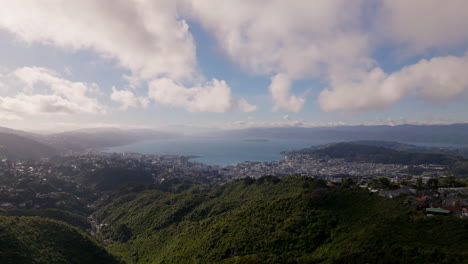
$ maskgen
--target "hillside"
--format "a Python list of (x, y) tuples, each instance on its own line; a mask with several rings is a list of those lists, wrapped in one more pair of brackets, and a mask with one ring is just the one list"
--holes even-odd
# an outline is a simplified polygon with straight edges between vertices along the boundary
[(21, 136), (13, 134), (5, 133), (0, 133), (0, 157), (7, 158), (13, 160), (36, 160), (53, 156), (57, 154), (57, 151), (53, 148), (49, 146), (31, 139)]
[(45, 136), (40, 134), (13, 129), (5, 127), (0, 127), (0, 133), (4, 133), (17, 135), (31, 139), (42, 143), (45, 138)]
[(15, 264), (19, 263), (30, 264), (40, 264), (61, 263), (65, 264), (97, 263), (105, 264), (120, 263), (116, 258), (112, 256), (103, 248), (87, 235), (78, 229), (57, 221), (36, 217), (12, 217), (0, 216), (0, 263), (5, 264)]
[(417, 153), (440, 154), (453, 156), (457, 156), (465, 158), (468, 158), (468, 148), (450, 147), (437, 147), (419, 146), (411, 144), (406, 144), (397, 142), (385, 141), (369, 141), (357, 141), (353, 143), (355, 143), (364, 145), (377, 146), (388, 148), (400, 151)]
[(386, 199), (365, 191), (326, 187), (323, 181), (302, 177), (291, 176), (286, 178), (264, 177), (257, 180), (248, 178), (217, 187), (207, 187), (195, 186), (188, 190), (177, 194), (153, 190), (128, 194), (112, 199), (96, 213), (96, 218), (104, 226), (99, 236), (107, 242), (114, 241), (107, 247), (111, 252), (122, 257), (129, 263), (461, 263), (468, 258), (468, 221), (452, 217), (426, 218), (410, 207), (405, 207), (399, 199)]
[(167, 139), (176, 137), (178, 135), (158, 131), (141, 129), (137, 130), (129, 130), (106, 128), (99, 129), (85, 129), (47, 135), (47, 139), (50, 144), (62, 150), (83, 151), (89, 149), (95, 149), (118, 146), (124, 145), (146, 140)]
[(426, 164), (433, 164), (448, 165), (463, 159), (442, 154), (409, 152), (396, 150), (388, 147), (396, 145), (391, 143), (378, 145), (372, 145), (368, 142), (341, 142), (316, 147), (306, 148), (301, 150), (285, 152), (285, 154), (303, 154), (314, 155), (318, 157), (327, 157), (339, 159), (343, 159), (350, 162), (367, 162), (389, 164), (403, 164), (407, 165)]

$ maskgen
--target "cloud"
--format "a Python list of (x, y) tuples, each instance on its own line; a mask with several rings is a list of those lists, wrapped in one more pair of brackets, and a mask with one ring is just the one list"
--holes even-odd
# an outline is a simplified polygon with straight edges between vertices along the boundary
[(358, 30), (359, 21), (361, 10), (360, 5), (362, 1), (332, 0), (325, 0), (309, 1), (297, 0), (285, 1), (281, 0), (261, 1), (242, 0), (230, 1), (192, 0), (190, 4), (190, 15), (194, 17), (215, 36), (219, 44), (230, 58), (248, 70), (261, 74), (287, 73), (293, 79), (305, 76), (321, 74), (324, 65), (331, 61), (343, 63), (355, 63), (356, 58), (366, 53), (367, 41), (367, 36)]
[[(365, 111), (387, 107), (412, 92), (435, 101), (447, 101), (452, 99), (464, 89), (463, 69), (467, 67), (456, 58), (435, 58), (426, 63), (422, 61), (416, 65), (402, 69), (390, 75), (384, 72), (372, 57), (374, 51), (384, 45), (396, 45), (412, 56), (435, 49), (446, 52), (457, 47), (462, 47), (468, 43), (468, 18), (465, 14), (468, 7), (468, 2), (464, 0), (445, 1), (433, 0), (381, 0), (376, 3), (368, 1), (325, 0), (313, 1), (291, 0), (251, 1), (247, 0), (231, 1), (187, 0), (190, 7), (188, 13), (213, 35), (221, 48), (229, 58), (247, 71), (262, 75), (275, 75), (269, 88), (274, 103), (273, 110), (284, 109), (295, 112), (301, 111), (305, 99), (289, 93), (293, 80), (319, 78), (330, 86), (321, 92), (319, 102), (325, 111), (340, 110)], [(377, 15), (369, 15), (367, 11), (376, 11)], [(456, 77), (452, 81), (444, 79), (447, 77)], [(452, 72), (443, 68), (446, 63)]]
[(235, 129), (258, 128), (270, 128), (293, 127), (300, 127), (304, 128), (321, 127), (325, 127), (344, 126), (351, 125), (344, 122), (306, 122), (299, 120), (272, 121), (253, 121), (239, 121), (229, 122), (225, 123), (219, 126), (225, 129)]
[(71, 50), (92, 49), (103, 57), (115, 59), (119, 65), (131, 71), (134, 76), (145, 79), (164, 76), (175, 79), (192, 79), (196, 73), (196, 59), (195, 46), (187, 24), (184, 20), (177, 17), (176, 1), (164, 0), (159, 1), (93, 0), (67, 1), (63, 0), (51, 1), (17, 0), (13, 1), (2, 1), (2, 7), (0, 11), (0, 27), (14, 34), (20, 39), (28, 43), (39, 43), (56, 46)]
[[(269, 89), (273, 102), (273, 110), (301, 111), (305, 103), (304, 95), (296, 95), (291, 92), (294, 81), (315, 78), (327, 84), (317, 100), (324, 111), (365, 111), (387, 107), (408, 95), (415, 94), (437, 102), (447, 102), (466, 90), (463, 68), (466, 57), (441, 57), (452, 51), (465, 48), (468, 43), (468, 17), (464, 14), (468, 7), (468, 2), (464, 0), (441, 1), (437, 0), (374, 0), (320, 0), (313, 1), (297, 0), (257, 0), (218, 1), (208, 0), (127, 0), (38, 1), (30, 0), (2, 1), (0, 12), (0, 28), (8, 31), (24, 42), (51, 45), (74, 51), (83, 49), (92, 50), (104, 58), (112, 59), (131, 74), (125, 77), (131, 84), (148, 84), (150, 98), (162, 104), (183, 108), (191, 112), (225, 112), (235, 109), (246, 112), (254, 111), (256, 106), (251, 105), (244, 99), (234, 100), (229, 86), (222, 80), (205, 81), (198, 69), (195, 43), (186, 20), (199, 24), (212, 36), (227, 57), (247, 72), (259, 75), (273, 76)], [(380, 47), (402, 50), (408, 56), (440, 54), (435, 57), (387, 74), (372, 56)], [(129, 90), (114, 89), (110, 99), (121, 104), (123, 109), (146, 105), (145, 99), (136, 96)], [(57, 106), (47, 110), (66, 113), (84, 111), (51, 96), (48, 100)], [(57, 96), (70, 102), (70, 98), (54, 90)], [(0, 90), (9, 89), (0, 82)], [(45, 97), (36, 97), (36, 101), (45, 101)]]
[(398, 71), (391, 74), (387, 74), (381, 69), (377, 67), (369, 72), (365, 71), (358, 75), (352, 75), (352, 79), (341, 76), (332, 78), (331, 83), (332, 88), (323, 90), (319, 97), (319, 102), (322, 108), (326, 111), (340, 110), (341, 111), (365, 111), (384, 108), (398, 101), (405, 96), (409, 94), (413, 94), (427, 98), (435, 102), (447, 102), (455, 98), (468, 90), (468, 54), (463, 57), (456, 57), (452, 56), (440, 57), (436, 57), (429, 60), (424, 59), (415, 64), (407, 66)]
[(248, 0), (230, 1), (193, 0), (185, 2), (190, 2), (189, 14), (201, 23), (215, 38), (221, 48), (230, 59), (247, 71), (262, 75), (275, 75), (269, 89), (274, 102), (273, 110), (284, 109), (290, 111), (297, 112), (301, 110), (305, 100), (297, 96), (288, 94), (293, 81), (304, 78), (326, 78), (330, 71), (346, 71), (351, 68), (359, 68), (366, 67), (373, 62), (368, 56), (370, 52), (368, 35), (360, 29), (361, 5), (362, 1), (330, 0), (308, 1), (297, 0), (287, 1), (280, 0), (264, 1), (252, 1)]
[(132, 91), (126, 90), (118, 90), (114, 87), (112, 87), (112, 92), (110, 98), (121, 105), (121, 109), (125, 110), (129, 108), (130, 107), (137, 107), (141, 106), (145, 107), (149, 104), (149, 100), (148, 98), (135, 96), (135, 95)]
[(0, 120), (7, 120), (11, 121), (12, 120), (22, 120), (22, 118), (14, 114), (6, 113), (4, 113), (0, 112)]
[(306, 100), (290, 94), (291, 85), (291, 81), (287, 75), (282, 74), (278, 74), (272, 78), (271, 84), (269, 88), (273, 101), (274, 101), (274, 105), (273, 109), (275, 110), (283, 109), (294, 112), (299, 112), (302, 108)]
[(106, 112), (105, 107), (100, 104), (96, 99), (89, 97), (90, 93), (98, 89), (97, 85), (79, 82), (72, 82), (62, 78), (55, 72), (45, 68), (35, 67), (23, 67), (0, 76), (0, 82), (7, 83), (18, 92), (14, 95), (6, 96), (0, 96), (0, 112), (2, 116), (18, 117), (22, 115), (59, 114), (74, 114), (79, 113), (102, 114)]
[(252, 105), (247, 102), (244, 98), (242, 98), (238, 100), (236, 106), (233, 106), (240, 111), (245, 112), (252, 112), (256, 110), (258, 108), (254, 105)]
[(231, 90), (225, 81), (220, 81), (215, 79), (200, 86), (196, 86), (188, 88), (169, 79), (164, 78), (154, 80), (149, 83), (149, 90), (148, 97), (161, 104), (177, 107), (181, 107), (190, 112), (224, 112), (236, 109), (247, 112), (255, 110), (255, 106), (250, 105), (243, 98), (234, 103), (231, 94)]
[(444, 50), (468, 44), (468, 16), (465, 14), (468, 9), (468, 1), (464, 0), (452, 0), (448, 1), (432, 0), (381, 0), (376, 16), (376, 31), (381, 33), (378, 35), (385, 40), (398, 44), (410, 55), (417, 53), (422, 53), (431, 49), (440, 49)]
[[(192, 112), (224, 112), (234, 108), (247, 112), (253, 111), (257, 108), (249, 104), (243, 99), (233, 103), (231, 96), (231, 90), (224, 81), (213, 80), (204, 86), (186, 88), (178, 83), (194, 84), (201, 81), (204, 77), (198, 74), (195, 44), (186, 22), (179, 14), (179, 9), (183, 9), (183, 2), (167, 0), (155, 1), (134, 0), (130, 1), (118, 0), (49, 1), (40, 3), (36, 1), (20, 0), (5, 2), (0, 11), (0, 27), (14, 34), (20, 39), (28, 43), (39, 43), (74, 50), (90, 49), (105, 58), (113, 59), (121, 66), (131, 71), (131, 75), (124, 76), (132, 87), (147, 83), (152, 87), (149, 92), (155, 100), (163, 104), (184, 108)], [(118, 90), (113, 88), (110, 99), (121, 104), (122, 109), (147, 105), (148, 99), (137, 97), (130, 90)]]

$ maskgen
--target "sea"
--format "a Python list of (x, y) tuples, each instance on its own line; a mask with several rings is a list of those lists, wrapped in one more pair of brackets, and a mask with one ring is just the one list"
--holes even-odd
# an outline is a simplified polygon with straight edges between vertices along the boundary
[[(246, 161), (276, 161), (285, 159), (281, 154), (282, 151), (297, 150), (309, 147), (332, 143), (338, 141), (329, 141), (282, 139), (274, 139), (270, 140), (262, 139), (224, 139), (192, 138), (183, 138), (145, 141), (106, 149), (106, 152), (116, 153), (131, 152), (146, 154), (177, 155), (185, 155), (196, 156), (193, 161), (201, 162), (207, 164), (224, 166), (237, 164)], [(467, 145), (444, 144), (430, 143), (416, 143), (406, 142), (406, 143), (420, 146), (441, 147), (468, 147)]]
[(295, 150), (334, 142), (332, 141), (285, 140), (278, 140), (250, 139), (246, 140), (238, 139), (209, 139), (180, 138), (176, 139), (144, 141), (127, 145), (109, 148), (105, 151), (118, 153), (127, 152), (134, 152), (144, 154), (191, 155), (197, 157), (192, 160), (212, 165), (231, 165), (247, 161), (274, 161), (283, 160), (284, 158), (281, 154), (282, 151)]

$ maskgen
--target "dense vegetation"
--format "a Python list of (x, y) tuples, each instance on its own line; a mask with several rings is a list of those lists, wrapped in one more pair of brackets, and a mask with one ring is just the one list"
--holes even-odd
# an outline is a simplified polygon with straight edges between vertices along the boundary
[(111, 255), (101, 246), (92, 240), (93, 239), (78, 229), (61, 222), (37, 217), (16, 217), (0, 216), (0, 263), (5, 264), (27, 264), (74, 263), (78, 264), (87, 263), (104, 263), (108, 264), (120, 262)]
[(14, 209), (4, 210), (0, 209), (0, 215), (9, 216), (36, 216), (55, 220), (64, 222), (81, 229), (85, 231), (91, 230), (91, 225), (87, 218), (81, 215), (67, 211), (51, 208), (45, 209)]
[(461, 160), (461, 158), (454, 157), (441, 154), (425, 153), (415, 153), (399, 151), (385, 147), (352, 142), (343, 142), (328, 145), (318, 148), (308, 148), (297, 151), (292, 151), (295, 153), (315, 155), (319, 157), (326, 157), (343, 159), (349, 162), (367, 162), (389, 164), (403, 164), (407, 165), (428, 164), (432, 164), (449, 165), (453, 164), (457, 161)]
[(214, 187), (195, 186), (179, 193), (156, 190), (147, 190), (137, 193), (127, 193), (111, 200), (96, 213), (97, 218), (103, 225), (99, 238), (112, 243), (107, 247), (111, 252), (121, 256), (129, 263), (461, 263), (468, 258), (468, 221), (452, 217), (427, 218), (397, 199), (386, 199), (363, 190), (345, 188), (327, 187), (323, 181), (304, 177), (291, 176), (280, 179), (275, 177), (264, 177), (257, 180), (248, 178), (225, 185)]

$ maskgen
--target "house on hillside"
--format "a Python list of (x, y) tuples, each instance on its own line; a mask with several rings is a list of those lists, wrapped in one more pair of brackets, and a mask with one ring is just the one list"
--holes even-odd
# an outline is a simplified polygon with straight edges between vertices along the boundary
[(7, 202), (6, 202), (4, 202), (0, 204), (0, 208), (5, 209), (12, 209), (16, 207), (11, 203)]
[(416, 199), (419, 208), (425, 208), (430, 206), (430, 204), (434, 202), (434, 198), (430, 196), (426, 195), (423, 196), (419, 197), (416, 198)]
[(380, 196), (382, 196), (390, 198), (394, 198), (400, 195), (405, 194), (416, 194), (417, 190), (409, 187), (404, 186), (396, 190), (381, 190), (379, 193)]

